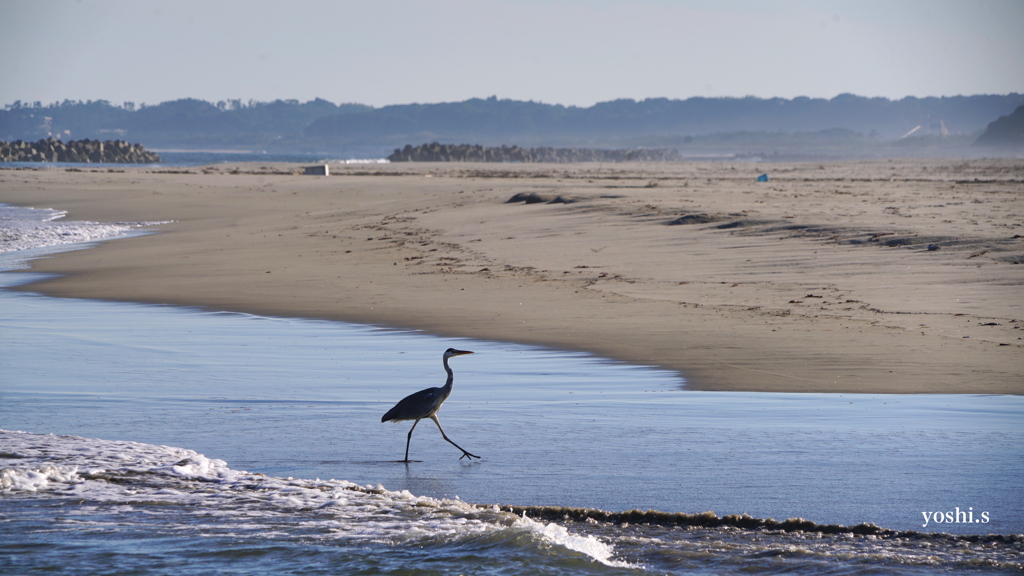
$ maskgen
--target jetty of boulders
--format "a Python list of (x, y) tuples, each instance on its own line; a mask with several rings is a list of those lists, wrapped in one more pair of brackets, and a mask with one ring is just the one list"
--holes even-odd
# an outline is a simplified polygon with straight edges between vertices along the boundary
[(418, 146), (407, 145), (402, 149), (396, 149), (387, 159), (392, 162), (509, 162), (542, 163), (603, 162), (625, 162), (634, 161), (657, 162), (683, 161), (681, 153), (675, 149), (604, 149), (540, 147), (534, 148), (523, 148), (516, 146), (493, 147), (467, 144), (442, 144), (435, 142)]
[(12, 142), (0, 142), (0, 162), (57, 162), (80, 163), (131, 163), (140, 164), (161, 163), (161, 158), (155, 153), (146, 151), (141, 144), (133, 144), (120, 140), (109, 140), (103, 141), (86, 139), (66, 142), (51, 137), (34, 142), (26, 142), (19, 140)]

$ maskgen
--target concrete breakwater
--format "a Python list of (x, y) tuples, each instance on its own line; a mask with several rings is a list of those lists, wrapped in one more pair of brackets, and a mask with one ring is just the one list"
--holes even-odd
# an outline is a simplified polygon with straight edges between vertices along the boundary
[(460, 144), (442, 144), (435, 142), (414, 147), (408, 144), (402, 149), (396, 149), (387, 159), (392, 162), (516, 162), (539, 163), (602, 162), (620, 162), (635, 161), (658, 162), (683, 161), (680, 151), (673, 149), (601, 149), (541, 147), (535, 148), (521, 148), (517, 146), (488, 147), (480, 145)]
[(157, 154), (145, 150), (141, 144), (133, 144), (119, 140), (114, 141), (82, 140), (64, 142), (53, 138), (31, 142), (26, 142), (19, 140), (10, 143), (0, 141), (0, 162), (51, 162), (94, 163), (134, 163), (145, 164), (162, 162)]

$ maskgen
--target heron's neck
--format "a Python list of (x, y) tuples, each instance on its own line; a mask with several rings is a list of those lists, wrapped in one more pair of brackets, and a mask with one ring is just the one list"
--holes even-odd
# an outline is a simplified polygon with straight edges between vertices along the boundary
[(444, 388), (449, 394), (453, 386), (453, 373), (452, 369), (448, 366), (448, 358), (444, 358), (443, 361), (444, 368), (447, 374), (447, 380)]

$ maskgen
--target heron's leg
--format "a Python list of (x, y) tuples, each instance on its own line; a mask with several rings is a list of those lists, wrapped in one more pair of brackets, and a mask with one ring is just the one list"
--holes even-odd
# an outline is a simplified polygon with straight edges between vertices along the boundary
[(431, 415), (430, 417), (435, 423), (439, 429), (442, 434), (443, 438), (450, 443), (463, 452), (463, 456), (460, 459), (468, 457), (472, 460), (472, 458), (481, 458), (481, 457), (474, 455), (463, 449), (454, 442), (447, 437), (436, 416), (437, 415)]
[(412, 433), (418, 423), (420, 419), (416, 419), (409, 432), (407, 436), (407, 444), (405, 454), (405, 458), (404, 462), (409, 462), (408, 455), (409, 447), (411, 440)]

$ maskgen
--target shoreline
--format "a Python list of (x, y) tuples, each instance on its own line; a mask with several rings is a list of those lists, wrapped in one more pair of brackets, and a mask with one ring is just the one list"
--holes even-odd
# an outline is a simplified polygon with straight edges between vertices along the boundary
[[(322, 318), (590, 352), (616, 360), (671, 369), (683, 374), (691, 389), (790, 392), (1024, 394), (1024, 278), (1021, 206), (1024, 162), (1017, 160), (901, 160), (864, 162), (498, 165), (442, 164), (332, 165), (332, 177), (290, 175), (296, 165), (253, 162), (181, 169), (127, 168), (123, 171), (0, 170), (0, 202), (68, 211), (67, 221), (172, 221), (149, 234), (34, 261), (31, 271), (62, 275), (15, 289), (57, 296), (192, 306), (273, 316)], [(543, 201), (508, 203), (515, 195)], [(769, 173), (770, 182), (755, 182), (760, 173)]]

